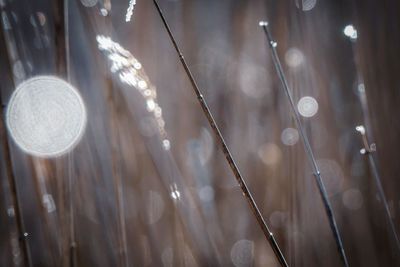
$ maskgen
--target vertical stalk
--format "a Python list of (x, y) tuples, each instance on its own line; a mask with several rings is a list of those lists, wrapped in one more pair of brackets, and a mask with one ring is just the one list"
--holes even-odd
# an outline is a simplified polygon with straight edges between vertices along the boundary
[[(22, 250), (25, 266), (31, 267), (32, 263), (28, 240), (28, 233), (26, 232), (23, 218), (16, 178), (14, 174), (9, 143), (9, 136), (8, 136), (5, 124), (5, 115), (6, 115), (4, 102), (3, 101), (1, 91), (0, 92), (0, 107), (1, 111), (0, 118), (0, 139), (2, 143), (5, 163), (4, 161), (10, 190), (12, 196), (13, 208), (19, 236), (19, 240), (20, 246)], [(0, 44), (5, 43), (4, 34), (4, 29), (1, 25), (0, 30)], [(12, 68), (8, 59), (6, 59), (8, 63), (9, 73), (12, 76)], [(1, 47), (4, 57), (7, 53), (5, 47)], [(0, 9), (3, 11), (3, 8)]]
[(400, 253), (400, 240), (393, 221), (389, 207), (384, 189), (383, 189), (381, 177), (377, 165), (376, 160), (373, 154), (376, 150), (376, 145), (373, 143), (369, 145), (368, 139), (374, 139), (371, 122), (371, 116), (368, 104), (368, 100), (366, 90), (363, 79), (363, 76), (360, 70), (360, 56), (356, 48), (356, 44), (357, 38), (350, 38), (351, 46), (354, 57), (355, 68), (357, 75), (357, 94), (360, 101), (362, 112), (365, 128), (362, 126), (357, 126), (356, 129), (361, 135), (363, 142), (365, 154), (364, 152), (363, 154), (367, 155), (370, 168), (373, 177), (376, 185), (379, 197), (382, 201), (385, 211), (386, 216), (390, 227), (390, 231), (396, 244), (397, 252)]
[(126, 226), (124, 204), (124, 199), (122, 179), (121, 171), (120, 166), (120, 159), (118, 150), (120, 147), (119, 124), (118, 117), (119, 111), (115, 101), (117, 101), (114, 93), (112, 81), (110, 78), (107, 78), (107, 90), (108, 94), (107, 98), (109, 106), (110, 112), (110, 126), (111, 144), (112, 172), (113, 176), (116, 195), (117, 208), (118, 220), (118, 238), (119, 242), (118, 253), (120, 257), (120, 265), (125, 267), (129, 266), (127, 250)]
[[(55, 28), (56, 36), (57, 66), (57, 72), (60, 76), (65, 78), (69, 82), (71, 82), (70, 56), (69, 41), (69, 0), (57, 0), (55, 3)], [(75, 235), (74, 206), (72, 192), (73, 194), (73, 167), (72, 169), (73, 157), (71, 153), (67, 157), (68, 178), (67, 187), (64, 191), (67, 196), (68, 206), (67, 211), (68, 209), (67, 223), (69, 236), (67, 241), (69, 245), (68, 251), (68, 256), (64, 255), (66, 260), (68, 257), (69, 266), (73, 267), (76, 266), (76, 245)]]
[[(23, 253), (25, 265), (31, 267), (32, 265), (31, 257), (27, 237), (28, 239), (28, 233), (26, 232), (19, 197), (19, 193), (17, 188), (17, 184), (16, 177), (14, 176), (11, 156), (10, 152), (9, 141), (5, 126), (4, 119), (5, 114), (4, 109), (5, 108), (1, 103), (0, 133), (0, 138), (2, 141), (6, 169), (6, 173), (8, 180), (11, 192), (13, 204), (13, 207), (19, 235), (19, 239)], [(0, 97), (0, 103), (1, 101), (1, 95)]]

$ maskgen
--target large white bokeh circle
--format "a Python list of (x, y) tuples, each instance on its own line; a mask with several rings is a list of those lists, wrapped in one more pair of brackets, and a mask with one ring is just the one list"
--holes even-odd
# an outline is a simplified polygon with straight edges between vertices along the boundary
[(72, 150), (80, 140), (84, 132), (86, 124), (87, 118), (84, 102), (76, 89), (66, 82), (56, 77), (50, 76), (38, 76), (29, 79), (19, 85), (12, 95), (7, 108), (6, 122), (10, 134), (17, 145), (28, 154), (41, 157), (53, 157), (60, 156)]

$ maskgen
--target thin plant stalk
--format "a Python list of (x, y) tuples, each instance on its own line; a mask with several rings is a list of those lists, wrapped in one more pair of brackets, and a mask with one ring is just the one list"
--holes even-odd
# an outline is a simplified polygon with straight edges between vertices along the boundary
[[(70, 64), (70, 54), (69, 31), (69, 0), (57, 0), (55, 5), (56, 25), (56, 31), (57, 33), (56, 37), (57, 59), (57, 72), (70, 83), (71, 79), (70, 75), (71, 71)], [(75, 220), (73, 194), (73, 169), (72, 164), (73, 160), (73, 156), (70, 152), (67, 157), (67, 171), (68, 175), (66, 192), (68, 199), (68, 233), (69, 235), (68, 240), (69, 246), (68, 251), (69, 255), (64, 255), (66, 261), (68, 257), (69, 266), (72, 267), (76, 266), (76, 249), (77, 245), (75, 235)]]
[(373, 152), (377, 151), (375, 143), (369, 143), (368, 139), (373, 140), (371, 121), (370, 113), (368, 105), (368, 100), (364, 83), (362, 75), (359, 69), (359, 55), (357, 52), (355, 44), (356, 44), (357, 38), (353, 38), (351, 44), (357, 76), (357, 94), (360, 101), (365, 128), (364, 126), (357, 126), (356, 129), (361, 135), (363, 141), (364, 147), (361, 151), (361, 153), (367, 156), (371, 172), (375, 182), (377, 189), (378, 194), (381, 200), (385, 210), (386, 217), (390, 227), (390, 231), (395, 241), (398, 253), (400, 253), (400, 240), (394, 224), (390, 210), (385, 192), (382, 185), (382, 182), (375, 158)]
[(390, 210), (384, 190), (382, 185), (380, 176), (372, 153), (368, 153), (368, 156), (370, 168), (374, 178), (379, 196), (383, 204), (387, 217), (393, 237), (394, 237), (398, 252), (400, 252), (400, 242), (391, 214)]
[[(2, 142), (3, 151), (4, 157), (4, 162), (6, 171), (6, 175), (8, 179), (9, 186), (13, 204), (13, 213), (15, 217), (18, 234), (18, 239), (23, 256), (25, 266), (31, 267), (32, 265), (31, 255), (28, 240), (28, 234), (25, 229), (25, 227), (19, 195), (16, 178), (14, 174), (12, 161), (9, 143), (9, 137), (6, 129), (5, 122), (5, 114), (6, 116), (5, 108), (6, 108), (3, 102), (2, 96), (0, 91), (0, 138)], [(3, 25), (0, 28), (0, 41), (3, 41), (5, 44), (4, 38), (5, 32)], [(12, 73), (12, 69), (9, 61), (8, 67), (10, 71), (9, 73)], [(3, 52), (8, 49), (5, 47), (0, 48)], [(3, 11), (3, 8), (0, 9)]]
[[(367, 137), (366, 129), (362, 126), (357, 126), (356, 129), (360, 134), (362, 138), (364, 147), (360, 151), (360, 153), (367, 156), (371, 172), (374, 179), (379, 197), (381, 200), (385, 210), (386, 217), (390, 227), (390, 230), (393, 236), (394, 240), (396, 244), (397, 251), (400, 252), (400, 242), (391, 214), (389, 206), (386, 195), (383, 188), (380, 175), (378, 169), (373, 153), (376, 151), (376, 147), (375, 143), (370, 144)], [(366, 114), (363, 115), (366, 116)]]
[(118, 219), (118, 238), (119, 246), (118, 253), (120, 257), (120, 265), (125, 267), (129, 266), (128, 255), (128, 250), (126, 232), (126, 222), (124, 204), (124, 196), (122, 176), (120, 166), (120, 159), (118, 153), (118, 148), (121, 147), (119, 131), (118, 110), (114, 94), (114, 90), (113, 85), (111, 79), (108, 79), (107, 87), (108, 95), (108, 101), (110, 112), (110, 122), (111, 129), (110, 133), (111, 137), (111, 147), (112, 169), (114, 183), (116, 194), (117, 209)]
[(304, 129), (300, 116), (295, 106), (293, 98), (286, 78), (282, 68), (276, 48), (277, 44), (273, 39), (268, 27), (268, 22), (262, 21), (259, 24), (263, 29), (267, 38), (269, 48), (270, 48), (274, 65), (278, 74), (280, 80), (282, 84), (282, 87), (289, 101), (299, 133), (305, 148), (305, 150), (312, 167), (314, 176), (322, 199), (327, 216), (329, 221), (330, 227), (334, 237), (343, 265), (347, 267), (348, 266), (348, 262), (343, 245), (342, 240), (331, 205), (325, 186), (322, 180), (320, 172), (312, 149), (307, 136)]
[(204, 114), (208, 121), (220, 146), (231, 169), (254, 215), (267, 240), (268, 240), (281, 266), (288, 266), (286, 260), (273, 235), (265, 221), (258, 207), (236, 164), (217, 125), (207, 104), (196, 82), (172, 33), (160, 7), (157, 0), (152, 0), (158, 12), (170, 39), (178, 55), (182, 65), (189, 79), (195, 94)]
[(9, 140), (6, 130), (4, 120), (4, 116), (5, 114), (3, 105), (1, 106), (0, 131), (0, 135), (3, 145), (4, 156), (6, 169), (6, 173), (8, 180), (11, 192), (12, 197), (14, 214), (17, 225), (19, 235), (19, 239), (23, 253), (24, 263), (25, 261), (25, 266), (31, 267), (32, 265), (31, 257), (27, 237), (28, 239), (28, 234), (25, 229), (25, 226), (23, 218), (18, 189), (16, 179), (13, 170), (12, 161), (10, 153)]

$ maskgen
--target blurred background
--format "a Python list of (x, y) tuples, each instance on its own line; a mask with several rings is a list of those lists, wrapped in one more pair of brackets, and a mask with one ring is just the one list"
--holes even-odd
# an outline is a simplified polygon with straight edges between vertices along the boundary
[[(1, 13), (0, 58), (0, 84), (2, 105), (6, 106), (11, 94), (21, 82), (37, 75), (54, 75), (70, 82), (80, 93), (87, 107), (88, 121), (85, 134), (79, 145), (67, 155), (51, 159), (28, 156), (9, 138), (12, 171), (16, 180), (22, 217), (28, 234), (26, 241), (33, 266), (278, 266), (278, 262), (249, 208), (204, 116), (152, 1), (136, 0), (131, 21), (125, 21), (129, 0), (0, 0)], [(367, 156), (359, 152), (364, 146), (355, 126), (365, 125), (369, 139), (378, 149), (372, 156), (377, 165), (396, 230), (400, 232), (400, 189), (398, 156), (400, 125), (400, 101), (398, 73), (400, 69), (400, 2), (392, 0), (284, 0), (159, 0), (161, 7), (230, 149), (262, 213), (275, 236), (290, 266), (342, 266), (319, 193), (287, 100), (275, 71), (264, 33), (258, 25), (259, 20), (268, 20), (296, 104), (317, 159), (342, 236), (350, 266), (400, 266), (400, 252), (396, 246)], [(3, 141), (0, 154), (0, 266), (24, 266), (24, 251), (16, 223), (13, 195), (8, 179), (6, 150)], [(121, 79), (120, 70), (112, 72), (113, 62), (109, 51), (99, 48), (96, 36), (111, 37), (140, 62), (139, 66), (151, 90), (143, 92)]]

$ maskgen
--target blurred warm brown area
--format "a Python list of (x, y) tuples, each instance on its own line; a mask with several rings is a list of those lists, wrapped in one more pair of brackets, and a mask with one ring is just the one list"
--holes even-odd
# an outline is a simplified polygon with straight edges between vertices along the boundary
[[(59, 0), (0, 0), (1, 14), (0, 56), (0, 88), (4, 107), (16, 86), (28, 78), (38, 75), (55, 75), (71, 82), (80, 92), (87, 106), (88, 122), (85, 134), (79, 145), (67, 155), (53, 159), (41, 159), (26, 155), (10, 138), (11, 156), (33, 266), (279, 266), (274, 255), (248, 206), (204, 116), (152, 1), (137, 0), (131, 22), (124, 21), (129, 0), (65, 0), (66, 6)], [(392, 0), (373, 1), (275, 0), (159, 0), (161, 7), (230, 149), (266, 220), (291, 266), (342, 266), (304, 148), (299, 138), (289, 105), (274, 68), (263, 31), (258, 25), (259, 20), (268, 20), (296, 104), (307, 95), (318, 102), (318, 112), (302, 119), (316, 156), (343, 239), (350, 266), (399, 266), (400, 257), (372, 176), (367, 156), (360, 154), (363, 144), (354, 127), (366, 124), (370, 141), (376, 143), (377, 151), (374, 155), (396, 229), (400, 232), (400, 189), (398, 156), (400, 127), (400, 79), (400, 2)], [(157, 94), (170, 144), (167, 148), (139, 91), (123, 82), (116, 73), (110, 71), (111, 63), (104, 51), (99, 51), (96, 39), (98, 35), (111, 37), (140, 61)], [(12, 196), (6, 172), (5, 149), (0, 149), (0, 266), (24, 266), (13, 206)], [(344, 36), (343, 29), (350, 23), (357, 29), (357, 40)], [(363, 113), (359, 86), (366, 90), (368, 114)], [(306, 113), (316, 107), (313, 101), (303, 107)], [(66, 40), (69, 53), (64, 54)]]

